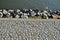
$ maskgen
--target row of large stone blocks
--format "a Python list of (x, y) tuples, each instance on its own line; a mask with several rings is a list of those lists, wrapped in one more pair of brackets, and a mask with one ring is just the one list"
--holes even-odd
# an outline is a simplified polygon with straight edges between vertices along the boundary
[(19, 21), (15, 20), (6, 20), (8, 21), (4, 20), (0, 20), (0, 40), (60, 40), (60, 21), (30, 21), (18, 20)]

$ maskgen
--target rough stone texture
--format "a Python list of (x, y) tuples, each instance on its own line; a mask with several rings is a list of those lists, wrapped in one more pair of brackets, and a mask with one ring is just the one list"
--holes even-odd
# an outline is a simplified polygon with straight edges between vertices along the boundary
[(30, 21), (18, 20), (19, 21), (15, 20), (0, 20), (0, 40), (60, 40), (60, 21)]

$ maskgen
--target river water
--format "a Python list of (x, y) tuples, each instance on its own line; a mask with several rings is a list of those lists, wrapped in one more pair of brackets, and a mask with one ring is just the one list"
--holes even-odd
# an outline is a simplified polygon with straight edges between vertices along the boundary
[(0, 0), (0, 9), (3, 8), (9, 8), (7, 9), (12, 8), (13, 9), (22, 8), (26, 8), (31, 9), (29, 8), (36, 9), (34, 8), (43, 9), (44, 7), (48, 7), (53, 10), (60, 9), (60, 0)]

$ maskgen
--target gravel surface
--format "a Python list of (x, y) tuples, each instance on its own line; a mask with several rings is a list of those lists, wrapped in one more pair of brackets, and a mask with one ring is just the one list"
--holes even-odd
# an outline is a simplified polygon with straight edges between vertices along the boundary
[(4, 20), (0, 20), (0, 40), (60, 40), (60, 21), (30, 21), (18, 20), (19, 21), (15, 20), (6, 20), (8, 21)]

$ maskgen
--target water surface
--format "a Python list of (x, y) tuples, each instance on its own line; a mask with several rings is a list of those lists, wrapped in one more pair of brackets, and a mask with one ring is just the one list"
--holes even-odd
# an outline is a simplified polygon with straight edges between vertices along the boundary
[(31, 8), (35, 8), (42, 9), (47, 6), (51, 9), (60, 9), (60, 0), (0, 0), (0, 9), (3, 8), (8, 8), (8, 9), (10, 8), (14, 9), (19, 8), (26, 8), (30, 9)]

